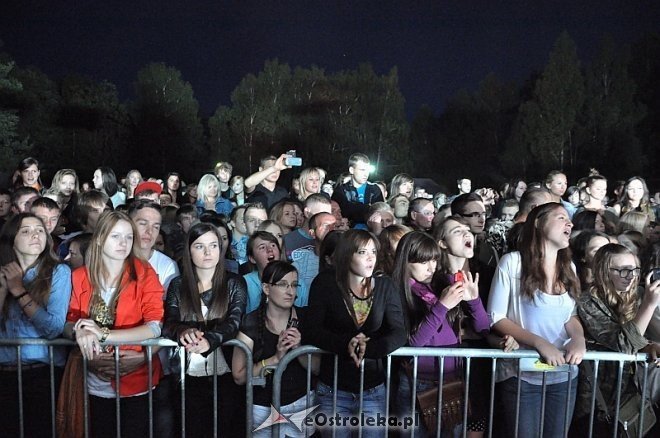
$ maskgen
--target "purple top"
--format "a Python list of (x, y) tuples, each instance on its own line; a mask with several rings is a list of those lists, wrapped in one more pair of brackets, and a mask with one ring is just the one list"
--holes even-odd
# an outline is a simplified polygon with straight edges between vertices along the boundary
[[(411, 278), (410, 282), (411, 292), (425, 302), (428, 312), (419, 325), (416, 331), (409, 336), (409, 345), (415, 347), (438, 347), (447, 346), (456, 347), (459, 343), (459, 337), (447, 319), (448, 310), (439, 300), (429, 285), (417, 282)], [(474, 330), (478, 333), (489, 331), (489, 319), (480, 298), (462, 302), (463, 310), (472, 321)], [(433, 357), (419, 357), (418, 362), (418, 379), (437, 380), (439, 371), (438, 361)], [(459, 358), (445, 358), (444, 370), (446, 374), (459, 370)]]

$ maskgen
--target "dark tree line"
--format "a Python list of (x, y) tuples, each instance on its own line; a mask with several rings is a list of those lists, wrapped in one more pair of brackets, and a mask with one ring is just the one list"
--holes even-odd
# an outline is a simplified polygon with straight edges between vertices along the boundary
[(33, 67), (17, 66), (8, 54), (0, 55), (0, 171), (11, 171), (20, 159), (31, 154), (42, 161), (46, 178), (59, 168), (75, 167), (86, 180), (97, 166), (108, 165), (121, 175), (133, 167), (147, 175), (160, 177), (175, 169), (187, 179), (194, 180), (220, 160), (233, 162), (236, 175), (255, 171), (260, 157), (296, 148), (306, 164), (325, 167), (331, 175), (344, 171), (348, 155), (356, 150), (367, 153), (378, 167), (377, 179), (388, 179), (400, 172), (431, 178), (450, 187), (454, 179), (469, 175), (479, 184), (496, 184), (515, 175), (537, 180), (550, 169), (560, 168), (576, 179), (594, 166), (610, 178), (623, 178), (637, 173), (654, 177), (660, 146), (660, 35), (648, 35), (629, 47), (618, 47), (612, 39), (605, 37), (596, 56), (588, 63), (580, 63), (573, 40), (564, 32), (557, 40), (542, 72), (532, 72), (524, 84), (507, 83), (489, 74), (475, 91), (458, 91), (439, 116), (428, 107), (420, 108), (410, 123), (406, 120), (396, 67), (381, 76), (365, 63), (354, 70), (329, 73), (318, 67), (294, 68), (277, 60), (266, 61), (262, 72), (246, 75), (232, 92), (230, 106), (220, 106), (210, 118), (203, 119), (193, 89), (176, 68), (156, 63), (145, 66), (136, 75), (134, 100), (121, 102), (114, 84), (73, 75), (54, 80)]

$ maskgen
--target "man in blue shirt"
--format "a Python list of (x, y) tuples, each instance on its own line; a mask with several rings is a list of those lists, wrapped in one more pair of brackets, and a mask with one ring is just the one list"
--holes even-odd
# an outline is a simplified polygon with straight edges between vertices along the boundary
[(339, 186), (333, 193), (332, 199), (338, 203), (341, 209), (343, 216), (349, 219), (352, 223), (354, 228), (359, 228), (366, 229), (366, 218), (370, 205), (376, 202), (384, 201), (382, 192), (378, 186), (367, 181), (370, 171), (370, 160), (365, 154), (359, 153), (353, 153), (349, 159), (349, 172), (352, 178), (348, 182)]

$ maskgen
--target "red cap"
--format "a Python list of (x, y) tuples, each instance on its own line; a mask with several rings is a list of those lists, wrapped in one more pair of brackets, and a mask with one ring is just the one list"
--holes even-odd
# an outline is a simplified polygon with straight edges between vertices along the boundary
[(142, 192), (148, 190), (152, 191), (160, 195), (162, 191), (162, 187), (157, 182), (151, 181), (144, 181), (137, 185), (137, 186), (134, 191), (134, 196), (136, 196)]

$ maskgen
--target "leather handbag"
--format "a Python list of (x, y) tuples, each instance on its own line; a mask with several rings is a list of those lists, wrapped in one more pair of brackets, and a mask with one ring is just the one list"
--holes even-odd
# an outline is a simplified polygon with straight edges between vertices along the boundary
[[(442, 422), (441, 426), (443, 430), (451, 430), (457, 425), (463, 423), (464, 400), (464, 382), (460, 379), (446, 382), (442, 385), (442, 399), (441, 416)], [(435, 434), (437, 430), (438, 408), (438, 386), (431, 389), (417, 393), (417, 400), (419, 411), (421, 415), (423, 423), (430, 434)], [(470, 415), (470, 407), (468, 403), (468, 415)]]

